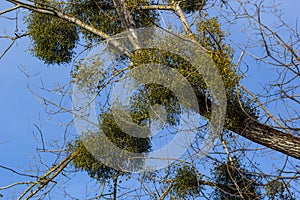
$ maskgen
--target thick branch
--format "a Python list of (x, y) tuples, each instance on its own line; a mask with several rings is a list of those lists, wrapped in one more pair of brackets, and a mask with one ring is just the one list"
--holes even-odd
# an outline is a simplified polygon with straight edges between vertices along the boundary
[[(32, 197), (43, 188), (48, 185), (48, 183), (54, 179), (73, 159), (76, 155), (76, 153), (72, 153), (55, 166), (52, 168), (46, 173), (38, 179), (35, 183), (30, 186), (19, 196), (18, 200), (22, 199), (30, 190), (32, 192), (24, 199), (29, 199)], [(36, 190), (32, 191), (32, 190), (36, 185), (40, 185), (39, 186)]]
[(128, 29), (133, 29), (137, 28), (136, 25), (135, 21), (132, 16), (128, 10), (124, 1), (122, 0), (113, 0), (115, 6), (123, 27), (123, 28), (127, 30)]
[[(264, 146), (280, 152), (297, 159), (300, 159), (300, 138), (288, 133), (285, 133), (269, 126), (261, 123), (256, 120), (250, 116), (249, 117), (245, 116), (245, 112), (237, 102), (235, 103), (227, 103), (227, 110), (238, 110), (234, 116), (227, 116), (229, 121), (234, 121), (233, 125), (229, 127), (224, 127), (229, 130), (254, 142), (260, 144)], [(199, 114), (209, 119), (210, 117), (209, 111), (206, 108), (205, 103), (209, 109), (211, 106), (211, 102), (203, 96), (198, 95), (199, 110)], [(235, 120), (241, 118), (239, 117), (244, 117), (244, 119), (237, 123)]]
[(193, 34), (192, 33), (190, 27), (184, 14), (180, 6), (179, 7), (179, 3), (177, 3), (174, 5), (174, 9), (175, 13), (179, 16), (180, 21), (181, 21), (186, 33), (189, 35)]
[(254, 142), (258, 143), (267, 147), (285, 154), (300, 160), (300, 138), (292, 135), (290, 134), (284, 133), (269, 126), (260, 123), (254, 120), (249, 118), (249, 119), (245, 120), (243, 124), (242, 124), (238, 127), (233, 127), (231, 130), (244, 137)]
[(127, 7), (125, 2), (122, 0), (113, 0), (115, 6), (123, 27), (125, 30), (129, 31), (129, 35), (128, 33), (129, 39), (135, 50), (136, 49), (141, 49), (135, 30), (137, 27), (136, 23), (132, 15), (129, 11)]
[(263, 109), (263, 110), (268, 116), (269, 117), (274, 120), (275, 123), (278, 124), (279, 127), (284, 130), (289, 134), (291, 134), (289, 130), (285, 127), (284, 126), (284, 125), (279, 122), (275, 116), (270, 113), (267, 109), (252, 92), (243, 86), (244, 85), (239, 84), (240, 87), (250, 95), (252, 96), (252, 97), (259, 106), (259, 107)]

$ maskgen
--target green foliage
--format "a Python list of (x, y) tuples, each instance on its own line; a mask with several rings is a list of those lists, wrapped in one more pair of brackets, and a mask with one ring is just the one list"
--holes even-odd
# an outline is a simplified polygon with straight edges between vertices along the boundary
[[(151, 147), (149, 138), (137, 138), (130, 135), (126, 133), (122, 132), (118, 125), (116, 123), (113, 116), (109, 113), (104, 113), (106, 114), (101, 114), (101, 127), (106, 136), (117, 146), (122, 149), (136, 153), (145, 153), (149, 151)], [(136, 123), (141, 125), (141, 123), (144, 119), (144, 116), (140, 113), (136, 113), (132, 112), (131, 116), (134, 120)]]
[[(197, 42), (206, 49), (208, 53), (215, 63), (223, 80), (227, 97), (227, 115), (225, 123), (226, 128), (238, 127), (246, 119), (250, 116), (255, 117), (257, 113), (251, 101), (243, 94), (239, 93), (237, 85), (239, 81), (242, 77), (237, 74), (235, 65), (232, 60), (233, 56), (233, 49), (225, 43), (226, 33), (220, 29), (221, 27), (216, 18), (212, 18), (208, 19), (204, 17), (197, 23), (196, 30), (196, 34), (188, 37)], [(193, 88), (198, 100), (200, 111), (203, 116), (209, 117), (210, 113), (210, 101), (207, 102), (206, 95), (208, 91), (203, 78), (191, 64), (183, 58), (168, 51), (153, 49), (136, 51), (132, 59), (132, 68), (139, 65), (147, 63), (148, 64), (154, 63), (163, 65), (174, 68), (185, 77)], [(162, 90), (160, 86), (152, 84), (140, 89), (140, 94), (136, 95), (136, 99), (138, 107), (143, 107), (142, 104), (148, 105), (162, 98), (164, 102), (169, 102), (169, 106), (175, 109), (178, 102), (170, 92)], [(176, 118), (176, 114), (180, 113), (178, 109), (168, 110), (174, 113), (170, 115)], [(209, 96), (207, 100), (211, 99)]]
[[(82, 141), (86, 140), (91, 139), (97, 144), (97, 133), (92, 133), (93, 138), (82, 138), (69, 143), (69, 149), (70, 153), (75, 152), (76, 155), (72, 162), (75, 168), (86, 171), (90, 177), (103, 181), (111, 179), (117, 175), (130, 175), (127, 173), (125, 173), (121, 170), (117, 170), (109, 167), (104, 164), (95, 158), (87, 149)], [(148, 138), (137, 138), (122, 132), (116, 123), (111, 113), (105, 113), (101, 115), (101, 122), (100, 127), (103, 131), (106, 136), (112, 143), (120, 148), (131, 152), (138, 153), (148, 153), (151, 149), (150, 142)], [(132, 116), (134, 119), (140, 122), (142, 119), (141, 115), (138, 115), (133, 113)], [(112, 158), (112, 162), (119, 159), (113, 155), (107, 155)], [(87, 137), (91, 137), (91, 135), (87, 135)], [(106, 152), (101, 152), (104, 154)]]
[(226, 35), (224, 31), (221, 30), (221, 26), (216, 17), (210, 18), (208, 19), (204, 17), (197, 23), (196, 28), (197, 32), (196, 33), (196, 38), (197, 42), (206, 49), (215, 63), (223, 80), (226, 90), (233, 90), (236, 85), (241, 78), (236, 74), (236, 70), (235, 66), (232, 61), (233, 55), (233, 50), (229, 45), (225, 43), (225, 39)]
[[(201, 11), (204, 6), (207, 2), (207, 0), (182, 0), (184, 1), (180, 0), (176, 0), (173, 2), (179, 3), (180, 6), (185, 13), (189, 14), (197, 11)], [(167, 2), (170, 3), (174, 1), (170, 0), (164, 0), (164, 2)]]
[(73, 25), (68, 22), (52, 16), (48, 15), (40, 14), (32, 12), (27, 16), (26, 21), (32, 44), (32, 48), (31, 50), (34, 55), (45, 62), (47, 64), (62, 64), (70, 62), (72, 60), (74, 53), (73, 49), (76, 45), (78, 38), (77, 28)]
[[(227, 98), (227, 109), (226, 128), (238, 127), (249, 115), (255, 118), (256, 112), (248, 98), (237, 91), (237, 84), (241, 78), (236, 71), (236, 67), (233, 62), (233, 49), (225, 41), (226, 34), (222, 30), (217, 18), (210, 18), (204, 17), (196, 24), (196, 33), (189, 37), (204, 47), (217, 66), (225, 86)], [(70, 23), (52, 16), (34, 13), (30, 13), (26, 20), (32, 43), (32, 51), (35, 56), (43, 60), (48, 64), (61, 64), (70, 62), (74, 54), (73, 49), (78, 41), (81, 32), (87, 42), (91, 43), (101, 40), (98, 36), (77, 27)], [(130, 70), (138, 65), (155, 63), (168, 66), (175, 69), (187, 79), (193, 88), (198, 99), (199, 107), (203, 116), (209, 117), (210, 111), (210, 101), (206, 101), (207, 87), (203, 78), (191, 64), (183, 58), (166, 51), (155, 49), (137, 50), (131, 58), (132, 65), (128, 66)], [(180, 108), (177, 96), (167, 88), (156, 84), (147, 84), (139, 89), (133, 96), (129, 111), (134, 123), (142, 126), (148, 123), (150, 118), (149, 106), (160, 104), (166, 109), (167, 122), (172, 125), (176, 125), (179, 120)], [(64, 8), (65, 12), (98, 29), (110, 35), (114, 35), (124, 31), (112, 0), (107, 1), (97, 0), (69, 0)], [(229, 162), (223, 163), (215, 168), (214, 173), (216, 184), (225, 186), (214, 191), (215, 199), (242, 199), (234, 183), (240, 187), (242, 195), (248, 199), (258, 198), (259, 194), (257, 187), (258, 180), (235, 160), (233, 163)], [(101, 181), (110, 180), (117, 176), (130, 174), (108, 167), (96, 159), (87, 149), (81, 140), (74, 140), (69, 145), (70, 152), (76, 152), (76, 156), (72, 162), (75, 168), (86, 171), (91, 177)], [(100, 127), (112, 143), (122, 149), (137, 153), (146, 153), (151, 150), (150, 139), (136, 138), (123, 132), (116, 123), (112, 114), (108, 112), (100, 114)], [(197, 196), (203, 188), (199, 183), (200, 179), (193, 167), (183, 166), (174, 171), (174, 185), (172, 190), (179, 198), (187, 198)], [(138, 27), (152, 26), (157, 19), (155, 11), (141, 10), (139, 6), (154, 3), (142, 0), (135, 0), (126, 2), (127, 9), (132, 15)], [(282, 183), (270, 182), (266, 188), (267, 194), (271, 199), (286, 197)], [(180, 1), (180, 5), (185, 13), (191, 13), (202, 9), (206, 2), (202, 0)], [(84, 71), (78, 74), (77, 78), (82, 78), (83, 82), (95, 83), (94, 77), (90, 75), (96, 71), (99, 63), (95, 62), (92, 69), (87, 66), (90, 71)], [(105, 76), (111, 72), (105, 71), (100, 74)], [(97, 140), (97, 133), (93, 133), (93, 139)], [(95, 77), (101, 81), (105, 78)]]
[[(123, 31), (124, 31), (124, 27), (122, 27), (117, 11), (112, 0), (105, 1), (101, 0), (70, 0), (70, 4), (67, 8), (68, 12), (82, 21), (110, 35), (114, 35)], [(134, 0), (126, 2), (126, 7), (133, 17), (136, 23), (137, 28), (142, 27), (153, 25), (152, 22), (156, 21), (157, 17), (155, 11), (140, 10), (138, 6), (144, 5), (148, 5), (150, 1), (140, 0)], [(83, 30), (82, 31), (86, 39), (93, 41), (95, 40), (99, 40), (99, 36), (93, 34), (87, 31)]]
[[(129, 68), (133, 68), (142, 64), (159, 64), (162, 66), (167, 66), (177, 70), (187, 80), (194, 90), (197, 96), (201, 96), (205, 95), (206, 87), (204, 80), (194, 67), (190, 63), (180, 56), (172, 53), (168, 51), (156, 49), (144, 49), (142, 50), (136, 51), (134, 55), (131, 60), (133, 64)], [(133, 96), (132, 101), (132, 107), (145, 109), (153, 105), (157, 104), (161, 105), (165, 108), (167, 116), (167, 122), (171, 125), (176, 125), (179, 121), (178, 115), (181, 113), (180, 103), (184, 103), (178, 101), (178, 97), (166, 86), (155, 84), (147, 84), (139, 89)], [(173, 88), (177, 88), (177, 92), (181, 93), (179, 90), (181, 82), (177, 80), (171, 82)], [(170, 78), (162, 75), (161, 78), (164, 79)], [(205, 108), (204, 104), (201, 108)]]
[[(238, 159), (234, 158), (233, 162), (228, 161), (220, 164), (215, 167), (214, 172), (215, 180), (217, 184), (222, 185), (222, 188), (216, 188), (214, 192), (214, 200), (227, 200), (250, 199), (259, 199), (258, 183), (259, 181), (256, 176), (252, 174), (241, 166)], [(239, 189), (236, 189), (238, 185)]]
[(225, 43), (225, 39), (226, 35), (224, 31), (221, 30), (221, 26), (215, 17), (207, 19), (204, 16), (197, 24), (197, 33), (195, 37), (198, 42), (206, 49), (207, 49), (211, 57), (214, 61), (219, 70), (221, 76), (226, 90), (227, 100), (227, 105), (225, 127), (229, 129), (233, 127), (238, 127), (246, 119), (250, 116), (256, 118), (257, 112), (253, 105), (251, 100), (244, 95), (237, 91), (239, 81), (242, 77), (237, 74), (236, 69), (236, 65), (232, 62), (233, 54), (233, 50), (230, 46)]
[[(73, 50), (79, 38), (79, 33), (82, 33), (88, 43), (92, 43), (101, 40), (98, 36), (83, 29), (77, 27), (69, 22), (60, 19), (54, 16), (31, 12), (26, 18), (26, 22), (32, 45), (32, 50), (33, 55), (44, 61), (47, 64), (62, 64), (71, 62), (74, 54)], [(51, 6), (48, 1), (40, 0), (38, 2), (43, 4), (38, 6), (45, 7), (50, 6), (62, 9), (66, 13), (79, 19), (85, 23), (94, 27), (110, 35), (114, 35), (123, 31), (124, 31), (117, 13), (112, 1), (86, 0), (71, 0), (65, 3), (59, 2), (51, 1)], [(148, 5), (148, 1), (138, 0), (128, 2), (127, 8), (133, 16), (137, 26), (137, 28), (142, 27), (151, 26), (157, 19), (156, 13), (154, 11), (146, 10), (140, 10), (139, 6), (144, 5)]]
[[(296, 200), (292, 193), (288, 191), (289, 185), (284, 182), (280, 180), (272, 180), (266, 183), (263, 180), (262, 176), (251, 172), (245, 167), (240, 164), (241, 161), (235, 157), (233, 162), (228, 161), (217, 165), (213, 171), (215, 183), (219, 186), (214, 189), (214, 199), (219, 200), (228, 200), (251, 199), (259, 199), (282, 200), (280, 199), (289, 200)], [(239, 191), (237, 188), (238, 185)]]
[(266, 195), (269, 199), (274, 200), (282, 200), (280, 199), (289, 200), (296, 200), (293, 196), (287, 189), (289, 186), (288, 184), (283, 182), (284, 181), (276, 180), (272, 180), (268, 182), (265, 187), (266, 193)]
[[(69, 13), (74, 16), (75, 16), (82, 21), (110, 35), (112, 35), (121, 32), (122, 28), (115, 9), (114, 8), (113, 1), (84, 0), (70, 0), (70, 4), (67, 8)], [(99, 36), (97, 36), (87, 31), (83, 30), (82, 31), (86, 38), (99, 40)]]
[(177, 170), (177, 173), (174, 179), (174, 186), (173, 186), (175, 194), (182, 199), (189, 199), (190, 197), (194, 197), (198, 195), (201, 191), (203, 189), (199, 183), (199, 178), (201, 178), (197, 175), (196, 170), (195, 168), (185, 165), (184, 165)]
[[(133, 59), (132, 58), (133, 63), (132, 68), (139, 65), (144, 64), (158, 64), (170, 67), (177, 70), (187, 80), (194, 90), (194, 91), (199, 100), (205, 95), (207, 88), (202, 76), (198, 72), (196, 68), (183, 58), (168, 51), (161, 50), (157, 49), (148, 49), (146, 50), (142, 50), (135, 52)], [(135, 97), (133, 105), (137, 105), (140, 107), (147, 107), (147, 105), (160, 104), (165, 106), (167, 112), (168, 118), (168, 122), (174, 126), (178, 121), (178, 114), (180, 114), (180, 106), (177, 97), (167, 88), (160, 85), (154, 84), (149, 84), (142, 88), (141, 88)], [(199, 109), (205, 109), (206, 107), (205, 102), (199, 102)], [(181, 84), (181, 82), (172, 82), (174, 88), (180, 88), (175, 85), (177, 84)]]
[(179, 103), (175, 95), (168, 88), (155, 84), (148, 84), (140, 88), (140, 89), (132, 98), (132, 100), (131, 109), (136, 112), (140, 114), (144, 113), (144, 121), (149, 121), (150, 117), (150, 113), (149, 110), (151, 106), (157, 105), (161, 105), (165, 109), (166, 115), (166, 123), (170, 124), (171, 125), (176, 125), (179, 121), (178, 114), (181, 112)]
[(76, 140), (71, 143), (69, 143), (69, 149), (70, 153), (72, 152), (76, 153), (76, 155), (72, 162), (73, 166), (77, 169), (83, 170), (87, 172), (91, 178), (96, 178), (97, 180), (104, 181), (108, 180), (115, 176), (116, 174), (121, 172), (115, 170), (115, 169), (108, 167), (94, 158), (94, 157), (86, 148), (84, 144), (81, 140)]

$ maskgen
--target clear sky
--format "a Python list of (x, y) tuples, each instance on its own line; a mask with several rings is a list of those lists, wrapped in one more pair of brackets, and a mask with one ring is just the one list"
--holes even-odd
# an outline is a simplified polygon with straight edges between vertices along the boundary
[[(37, 135), (37, 139), (40, 140), (37, 129), (34, 124), (41, 126), (46, 138), (63, 138), (64, 127), (59, 127), (57, 118), (52, 119), (45, 113), (45, 109), (27, 87), (27, 82), (26, 77), (20, 68), (27, 70), (27, 73), (34, 76), (29, 81), (33, 88), (41, 86), (41, 79), (48, 88), (55, 88), (57, 82), (66, 83), (70, 80), (70, 67), (60, 66), (47, 66), (37, 59), (32, 56), (27, 50), (30, 44), (28, 38), (23, 38), (15, 43), (0, 61), (0, 153), (0, 165), (6, 166), (16, 170), (22, 171), (25, 169), (29, 169), (34, 162), (34, 156), (36, 156), (36, 147), (42, 148), (36, 141), (34, 135)], [(261, 90), (261, 84), (270, 78), (273, 79), (272, 75), (265, 68), (252, 67), (248, 73), (249, 77), (242, 83), (255, 92)], [(290, 25), (294, 26), (296, 22), (296, 18), (299, 17), (300, 0), (284, 0), (282, 5), (284, 8), (284, 18)], [(8, 171), (0, 168), (0, 187), (18, 181), (22, 181), (24, 178)], [(14, 24), (8, 20), (0, 16), (0, 37), (9, 32), (10, 36), (14, 29)], [(248, 36), (240, 32), (240, 25), (233, 29), (231, 38), (239, 41), (243, 41)], [(9, 39), (0, 39), (0, 54), (9, 44)], [(70, 188), (75, 193), (80, 186), (81, 181), (74, 180)], [(2, 1), (0, 5), (0, 11), (11, 6), (10, 4)], [(63, 123), (70, 121), (72, 116), (66, 114), (63, 119)], [(52, 157), (46, 156), (45, 162), (49, 164), (53, 162)], [(20, 31), (24, 27), (20, 19), (19, 26)], [(265, 21), (272, 22), (272, 18), (266, 18)], [(252, 62), (251, 65), (257, 65), (257, 63)], [(0, 191), (0, 194), (5, 194), (5, 192)], [(238, 55), (240, 50), (236, 50)], [(84, 180), (89, 180), (85, 176)]]
[[(55, 124), (57, 120), (50, 120), (48, 115), (45, 113), (45, 109), (27, 87), (27, 79), (21, 69), (26, 69), (27, 73), (32, 76), (29, 81), (34, 90), (41, 85), (41, 81), (49, 88), (56, 88), (57, 81), (62, 84), (70, 81), (69, 67), (59, 66), (47, 66), (37, 59), (32, 56), (28, 50), (30, 44), (28, 38), (23, 38), (15, 43), (12, 47), (4, 56), (0, 61), (0, 127), (2, 127), (0, 133), (0, 165), (6, 166), (16, 170), (23, 171), (25, 169), (29, 169), (34, 162), (34, 156), (36, 156), (36, 148), (42, 148), (37, 143), (34, 136), (38, 132), (34, 125), (35, 124), (43, 130), (45, 137), (50, 138), (62, 138), (64, 129)], [(0, 169), (0, 187), (4, 186), (17, 181), (22, 181), (22, 177), (8, 171)], [(12, 36), (16, 24), (0, 16), (0, 33), (1, 37), (7, 33)], [(10, 43), (9, 39), (0, 39), (0, 52), (7, 48)], [(3, 10), (11, 5), (2, 1), (0, 5), (0, 10)], [(19, 24), (19, 31), (25, 28), (20, 19)], [(50, 164), (53, 160), (46, 155), (46, 163)], [(19, 16), (22, 20), (22, 15)]]

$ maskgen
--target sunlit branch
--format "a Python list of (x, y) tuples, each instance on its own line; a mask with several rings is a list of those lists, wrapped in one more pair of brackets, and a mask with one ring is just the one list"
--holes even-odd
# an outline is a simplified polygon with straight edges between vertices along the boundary
[[(97, 35), (103, 39), (108, 40), (112, 37), (111, 36), (90, 25), (87, 24), (75, 17), (71, 16), (56, 9), (55, 8), (47, 7), (44, 8), (33, 5), (19, 1), (20, 0), (6, 0), (16, 5), (17, 6), (33, 11), (39, 13), (49, 15), (56, 16), (60, 18), (76, 25), (96, 35)], [(115, 40), (109, 42), (112, 45), (127, 56), (130, 57), (131, 53), (121, 45)]]
[(1, 10), (0, 15), (2, 15), (9, 12), (13, 11), (19, 8), (20, 8), (20, 6), (16, 6), (2, 11)]
[[(28, 196), (25, 198), (26, 200), (31, 198), (32, 197), (43, 188), (48, 185), (48, 183), (52, 181), (67, 165), (71, 162), (76, 155), (76, 151), (68, 156), (59, 163), (52, 168), (46, 173), (40, 177), (39, 177), (37, 181), (35, 182), (24, 191), (18, 198), (18, 200), (22, 199), (28, 192), (30, 192)], [(38, 185), (40, 185), (36, 189), (32, 191), (33, 188)]]
[(176, 2), (178, 3), (174, 3), (171, 5), (152, 5), (140, 6), (141, 9), (148, 10), (167, 10), (174, 11), (179, 18), (185, 30), (185, 31), (188, 35), (192, 34), (191, 29), (182, 10), (180, 6), (180, 2)]

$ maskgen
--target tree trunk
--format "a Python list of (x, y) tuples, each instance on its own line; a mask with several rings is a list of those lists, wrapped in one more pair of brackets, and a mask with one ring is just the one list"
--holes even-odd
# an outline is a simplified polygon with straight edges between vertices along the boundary
[[(233, 125), (229, 127), (225, 127), (225, 129), (229, 130), (254, 142), (260, 144), (264, 146), (280, 152), (297, 159), (300, 159), (300, 137), (295, 136), (291, 134), (285, 133), (281, 131), (267, 125), (261, 123), (255, 119), (254, 115), (252, 120), (247, 113), (246, 115), (244, 109), (241, 109), (241, 105), (237, 102), (227, 102), (227, 110), (231, 111), (235, 109), (234, 113), (228, 113), (226, 117), (229, 121), (233, 121)], [(211, 102), (202, 95), (197, 95), (199, 106), (199, 114), (209, 119), (210, 115)]]
[(272, 149), (280, 152), (300, 160), (300, 138), (292, 135), (290, 134), (284, 133), (269, 126), (260, 123), (251, 119), (247, 119), (239, 127), (235, 127), (230, 130), (252, 141), (265, 146)]

